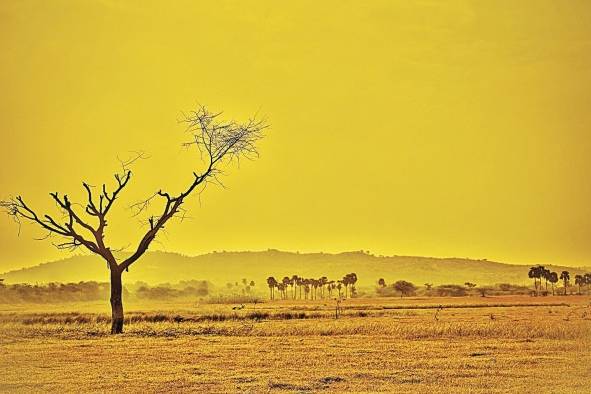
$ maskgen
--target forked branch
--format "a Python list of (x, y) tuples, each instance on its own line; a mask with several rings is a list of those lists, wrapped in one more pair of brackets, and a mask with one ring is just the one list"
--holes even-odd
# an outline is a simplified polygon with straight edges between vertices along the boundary
[(138, 259), (147, 249), (158, 233), (170, 219), (174, 218), (179, 212), (186, 198), (200, 186), (215, 178), (223, 164), (245, 157), (250, 159), (259, 155), (255, 145), (263, 136), (263, 131), (267, 126), (264, 120), (251, 119), (243, 124), (232, 121), (226, 122), (219, 120), (220, 113), (213, 113), (201, 106), (197, 111), (193, 112), (186, 116), (183, 122), (187, 124), (187, 132), (191, 134), (191, 140), (183, 145), (187, 147), (195, 146), (200, 153), (204, 169), (200, 172), (193, 172), (193, 179), (184, 190), (176, 194), (159, 190), (149, 198), (133, 206), (138, 214), (149, 207), (154, 198), (160, 197), (164, 204), (161, 213), (157, 216), (151, 216), (148, 220), (150, 227), (140, 241), (135, 251), (131, 256), (121, 263), (121, 268), (126, 269)]
[(131, 177), (131, 171), (125, 168), (123, 174), (115, 174), (117, 185), (112, 193), (108, 193), (106, 184), (103, 184), (97, 207), (93, 191), (90, 185), (83, 181), (83, 186), (87, 193), (87, 204), (83, 212), (90, 216), (98, 218), (98, 223), (94, 226), (90, 224), (75, 210), (74, 205), (66, 195), (61, 196), (56, 192), (50, 193), (51, 198), (64, 215), (63, 223), (55, 219), (48, 214), (39, 214), (28, 205), (21, 196), (1, 201), (0, 205), (20, 226), (23, 220), (36, 224), (48, 232), (47, 236), (57, 235), (63, 239), (60, 243), (53, 244), (59, 249), (67, 249), (72, 250), (81, 246), (85, 246), (88, 250), (101, 256), (108, 262), (111, 268), (115, 267), (116, 263), (111, 251), (104, 243), (104, 229), (107, 224), (106, 216), (120, 192), (125, 188)]

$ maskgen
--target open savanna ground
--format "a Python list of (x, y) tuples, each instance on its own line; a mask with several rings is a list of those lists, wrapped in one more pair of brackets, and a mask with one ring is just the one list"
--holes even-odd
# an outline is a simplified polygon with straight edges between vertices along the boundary
[(335, 319), (335, 301), (280, 301), (241, 305), (182, 303), (127, 303), (125, 334), (109, 336), (108, 303), (0, 306), (0, 362), (3, 366), (0, 391), (97, 391), (150, 392), (175, 391), (232, 392), (307, 392), (311, 391), (356, 392), (559, 392), (589, 392), (588, 379), (591, 372), (591, 310), (589, 296), (546, 297), (513, 296), (506, 297), (420, 298), (396, 299), (392, 298), (352, 299), (344, 301), (339, 319)]

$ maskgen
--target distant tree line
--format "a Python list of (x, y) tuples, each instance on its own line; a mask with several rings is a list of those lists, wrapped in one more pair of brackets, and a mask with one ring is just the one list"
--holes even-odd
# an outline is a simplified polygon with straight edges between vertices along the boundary
[(160, 300), (164, 299), (183, 298), (203, 297), (208, 295), (210, 290), (208, 281), (194, 281), (190, 281), (190, 283), (184, 282), (184, 285), (180, 284), (181, 285), (173, 287), (171, 286), (159, 286), (151, 287), (146, 284), (146, 285), (139, 286), (135, 292), (135, 297), (142, 299)]
[[(0, 303), (48, 303), (93, 301), (102, 300), (110, 294), (110, 284), (92, 281), (73, 283), (50, 283), (41, 285), (24, 283), (18, 284), (5, 284), (0, 278)], [(166, 284), (151, 287), (147, 283), (137, 282), (132, 291), (124, 287), (123, 292), (126, 297), (131, 295), (141, 299), (159, 299), (190, 298), (207, 296), (210, 291), (208, 282), (195, 280), (180, 283), (174, 286)]]
[[(568, 291), (572, 294), (571, 277), (569, 271), (553, 272), (541, 265), (530, 267), (528, 274), (529, 278), (533, 279), (534, 289), (533, 294), (528, 287), (503, 283), (492, 286), (479, 286), (470, 282), (465, 282), (464, 285), (452, 284), (446, 284), (433, 287), (432, 283), (425, 283), (420, 295), (431, 296), (465, 296), (476, 291), (482, 296), (490, 295), (511, 294), (521, 294), (548, 295), (551, 291), (553, 296), (560, 293), (566, 295)], [(416, 295), (419, 288), (412, 283), (404, 280), (399, 280), (388, 286), (384, 278), (379, 278), (377, 282), (377, 294), (381, 296), (402, 296)], [(577, 290), (577, 294), (591, 293), (591, 273), (577, 274), (574, 278), (574, 284)], [(558, 289), (558, 284), (562, 284), (562, 289)]]
[(281, 299), (300, 299), (311, 300), (336, 297), (340, 298), (355, 297), (357, 293), (355, 285), (358, 280), (356, 273), (349, 273), (339, 280), (329, 280), (325, 275), (318, 279), (308, 278), (304, 278), (297, 275), (285, 276), (280, 282), (272, 276), (267, 278), (267, 283), (270, 293), (270, 299), (275, 300), (277, 295)]
[[(567, 295), (567, 292), (570, 288), (572, 295), (572, 290), (570, 282), (571, 279), (570, 272), (565, 270), (558, 274), (557, 272), (553, 272), (541, 265), (537, 265), (530, 268), (528, 272), (528, 277), (534, 280), (534, 294), (536, 295), (540, 294), (545, 295), (549, 294), (548, 287), (549, 282), (551, 285), (552, 294), (555, 295), (555, 287), (558, 282), (562, 282), (563, 288), (562, 294)], [(584, 287), (588, 293), (590, 292), (591, 280), (591, 273), (587, 273), (585, 274), (577, 274), (574, 279), (574, 283), (578, 288), (576, 293), (581, 294)], [(542, 279), (544, 282), (544, 288), (542, 291)]]
[(253, 280), (249, 280), (246, 278), (242, 278), (240, 282), (233, 282), (235, 283), (230, 282), (226, 283), (226, 288), (234, 294), (238, 291), (244, 296), (250, 295), (254, 291), (255, 283)]
[(13, 303), (18, 302), (43, 303), (102, 300), (110, 294), (110, 283), (89, 282), (69, 283), (51, 283), (43, 285), (34, 285), (25, 283), (8, 285), (0, 281), (0, 303)]
[(493, 295), (524, 295), (529, 294), (529, 287), (505, 283), (497, 284), (493, 286), (478, 286), (474, 283), (466, 282), (462, 285), (456, 284), (444, 284), (435, 286), (431, 283), (426, 283), (421, 287), (417, 286), (410, 282), (403, 280), (399, 280), (392, 283), (388, 284), (384, 278), (380, 278), (377, 282), (376, 294), (380, 296), (387, 297), (401, 296), (399, 297), (412, 296), (459, 297), (478, 294), (482, 296)]

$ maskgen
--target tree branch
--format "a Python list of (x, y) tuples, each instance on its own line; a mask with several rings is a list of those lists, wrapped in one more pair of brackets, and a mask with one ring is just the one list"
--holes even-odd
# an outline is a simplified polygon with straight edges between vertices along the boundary
[(141, 239), (134, 253), (119, 265), (122, 269), (126, 269), (143, 255), (164, 225), (178, 213), (186, 198), (190, 196), (199, 185), (207, 183), (209, 178), (214, 178), (219, 171), (219, 166), (226, 162), (230, 162), (241, 157), (251, 158), (259, 155), (255, 145), (263, 136), (263, 130), (268, 127), (263, 120), (251, 119), (242, 125), (233, 121), (225, 122), (217, 120), (222, 113), (211, 113), (205, 107), (202, 107), (186, 116), (183, 122), (187, 124), (187, 130), (192, 136), (191, 141), (182, 145), (187, 147), (195, 144), (203, 159), (203, 153), (206, 153), (205, 170), (201, 173), (193, 172), (194, 179), (184, 190), (175, 195), (160, 190), (145, 201), (133, 205), (138, 210), (137, 214), (148, 208), (155, 197), (162, 197), (165, 201), (160, 215), (156, 217), (152, 216), (148, 219), (150, 227)]

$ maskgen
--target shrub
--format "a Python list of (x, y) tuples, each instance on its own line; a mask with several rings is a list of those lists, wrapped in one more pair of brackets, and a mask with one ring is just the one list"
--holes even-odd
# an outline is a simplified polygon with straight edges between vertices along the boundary
[(448, 284), (444, 285), (436, 286), (435, 290), (435, 294), (438, 296), (463, 296), (467, 295), (467, 291), (466, 288), (460, 285)]
[(214, 296), (211, 296), (207, 298), (202, 300), (203, 303), (210, 304), (238, 304), (257, 303), (261, 303), (265, 301), (261, 298), (253, 295), (218, 295)]
[(416, 291), (417, 288), (413, 283), (402, 280), (399, 280), (393, 284), (393, 288), (398, 292), (400, 293), (401, 297), (407, 295), (414, 295)]

